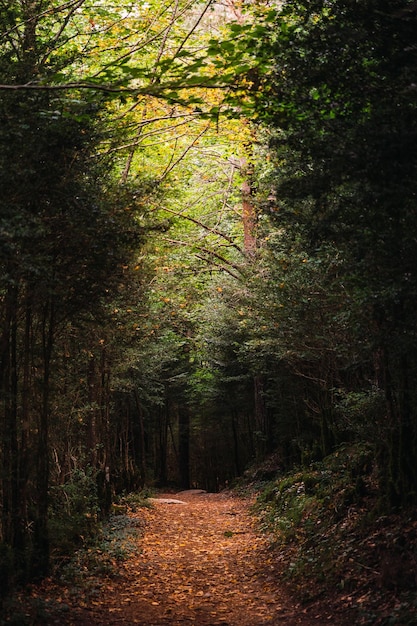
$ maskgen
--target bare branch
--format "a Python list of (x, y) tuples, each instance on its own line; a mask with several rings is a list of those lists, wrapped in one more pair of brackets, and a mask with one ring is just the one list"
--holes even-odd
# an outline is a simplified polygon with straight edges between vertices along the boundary
[(209, 232), (215, 234), (229, 242), (231, 246), (241, 253), (244, 257), (245, 255), (243, 251), (235, 241), (230, 237), (224, 233), (215, 228), (210, 227), (199, 220), (183, 213), (180, 213), (174, 210), (164, 207), (163, 210), (176, 216), (185, 219), (194, 223)]
[[(210, 263), (220, 270), (225, 272), (234, 278), (239, 281), (241, 280), (241, 277), (240, 277), (227, 267), (226, 267), (221, 264), (210, 261)], [(209, 262), (207, 259), (200, 255), (196, 255), (196, 257), (206, 263), (208, 263)]]
[(213, 3), (213, 0), (208, 0), (204, 8), (200, 14), (195, 24), (189, 31), (183, 40), (173, 56), (173, 58), (176, 58), (183, 48), (188, 40), (192, 35), (198, 27), (206, 13)]
[(173, 100), (172, 96), (169, 92), (170, 89), (176, 90), (191, 89), (223, 89), (225, 85), (219, 84), (201, 83), (189, 85), (184, 84), (180, 85), (177, 83), (168, 83), (164, 85), (160, 85), (156, 88), (152, 86), (142, 88), (122, 86), (118, 85), (94, 83), (79, 81), (57, 84), (50, 84), (30, 82), (23, 84), (0, 84), (0, 90), (17, 91), (23, 91), (27, 90), (32, 91), (49, 91), (60, 91), (81, 89), (120, 94), (143, 95), (164, 99)]
[[(211, 250), (205, 247), (197, 246), (197, 250), (205, 253), (210, 256), (213, 256), (228, 266), (234, 269), (238, 272), (242, 274), (242, 268), (214, 250)], [(190, 243), (185, 241), (168, 238), (164, 238), (164, 241), (171, 244), (180, 246), (189, 247)], [(198, 258), (202, 259), (204, 257), (200, 256)]]
[(221, 255), (215, 251), (204, 247), (200, 247), (199, 249), (211, 257), (214, 257), (221, 261), (221, 262), (226, 264), (226, 265), (231, 267), (237, 271), (242, 274), (242, 268), (238, 265), (234, 263), (222, 255)]
[(174, 151), (172, 155), (171, 162), (167, 166), (162, 174), (160, 178), (160, 182), (172, 171), (177, 164), (183, 160), (188, 153), (200, 138), (206, 133), (210, 126), (208, 123), (192, 142), (174, 162), (173, 159)]

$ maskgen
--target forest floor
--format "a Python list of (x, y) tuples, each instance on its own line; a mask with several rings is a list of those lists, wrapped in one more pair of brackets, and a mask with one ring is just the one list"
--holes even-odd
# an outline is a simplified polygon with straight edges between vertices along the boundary
[[(259, 533), (257, 521), (249, 511), (252, 501), (227, 492), (215, 494), (190, 491), (177, 494), (158, 494), (150, 507), (128, 512), (130, 523), (141, 530), (131, 542), (129, 556), (118, 562), (117, 572), (104, 569), (99, 577), (96, 571), (95, 580), (81, 586), (74, 584), (63, 585), (57, 581), (47, 579), (42, 587), (33, 587), (20, 607), (27, 621), (11, 618), (10, 624), (40, 624), (68, 626), (117, 626), (139, 624), (146, 626), (172, 626), (192, 624), (199, 626), (262, 626), (266, 625), (305, 626), (332, 624), (338, 626), (355, 623), (348, 606), (331, 597), (302, 602), (293, 595), (280, 576), (279, 556), (270, 547), (266, 536)], [(30, 618), (27, 607), (37, 603), (37, 611)]]

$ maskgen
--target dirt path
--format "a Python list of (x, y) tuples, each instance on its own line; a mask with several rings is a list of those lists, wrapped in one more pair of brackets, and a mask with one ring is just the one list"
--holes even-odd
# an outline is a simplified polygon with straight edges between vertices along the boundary
[[(292, 601), (280, 584), (276, 569), (277, 556), (268, 549), (265, 539), (256, 532), (255, 521), (248, 513), (250, 502), (225, 494), (196, 494), (192, 492), (184, 492), (176, 495), (160, 495), (151, 510), (140, 510), (135, 515), (146, 518), (145, 535), (139, 542), (137, 554), (125, 562), (119, 578), (106, 582), (102, 595), (94, 601), (88, 600), (84, 606), (71, 606), (66, 616), (61, 615), (59, 623), (77, 626), (116, 626), (140, 624), (146, 626), (183, 626), (189, 624), (200, 626), (261, 626), (268, 625), (303, 626), (331, 624), (342, 624), (331, 611), (298, 605)], [(175, 503), (165, 501), (173, 498), (182, 501)]]

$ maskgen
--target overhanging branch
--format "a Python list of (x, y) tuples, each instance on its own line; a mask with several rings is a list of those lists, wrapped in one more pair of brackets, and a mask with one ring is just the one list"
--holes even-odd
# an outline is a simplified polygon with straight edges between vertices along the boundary
[[(159, 89), (130, 87), (99, 83), (79, 82), (67, 82), (69, 83), (53, 84), (30, 83), (20, 84), (0, 84), (0, 90), (17, 91), (37, 91), (60, 91), (81, 89), (86, 90), (91, 90), (121, 94), (128, 94), (134, 96), (144, 95), (167, 100), (175, 100), (180, 101), (177, 93), (179, 90), (192, 89), (222, 89), (227, 88), (225, 84), (196, 83), (180, 85), (176, 84), (166, 85)], [(175, 90), (176, 99), (174, 95), (169, 93), (170, 89)]]
[(208, 232), (215, 234), (229, 242), (230, 245), (237, 250), (244, 256), (244, 252), (233, 239), (224, 233), (215, 228), (210, 227), (199, 220), (183, 213), (180, 213), (171, 209), (164, 207), (163, 210), (176, 216), (177, 217), (190, 221), (195, 224), (199, 226)]

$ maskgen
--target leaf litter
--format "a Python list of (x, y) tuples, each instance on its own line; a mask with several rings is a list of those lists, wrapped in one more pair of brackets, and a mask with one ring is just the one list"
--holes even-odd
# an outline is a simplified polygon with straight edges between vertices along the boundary
[[(198, 626), (265, 626), (269, 625), (304, 626), (330, 624), (340, 626), (349, 623), (347, 616), (336, 616), (331, 606), (305, 605), (290, 594), (281, 579), (279, 556), (271, 549), (267, 536), (260, 534), (257, 519), (248, 512), (253, 501), (249, 498), (242, 498), (228, 492), (213, 494), (189, 491), (178, 494), (162, 494), (154, 500), (152, 507), (128, 513), (132, 526), (142, 528), (143, 532), (136, 535), (134, 547), (131, 538), (129, 552), (125, 560), (118, 563), (116, 574), (103, 572), (88, 593), (82, 589), (78, 592), (49, 580), (40, 588), (32, 588), (32, 595), (43, 600), (43, 606), (49, 608), (25, 623), (67, 626), (126, 626), (136, 624), (144, 626), (182, 626), (188, 624)], [(171, 501), (179, 498), (181, 503)]]

